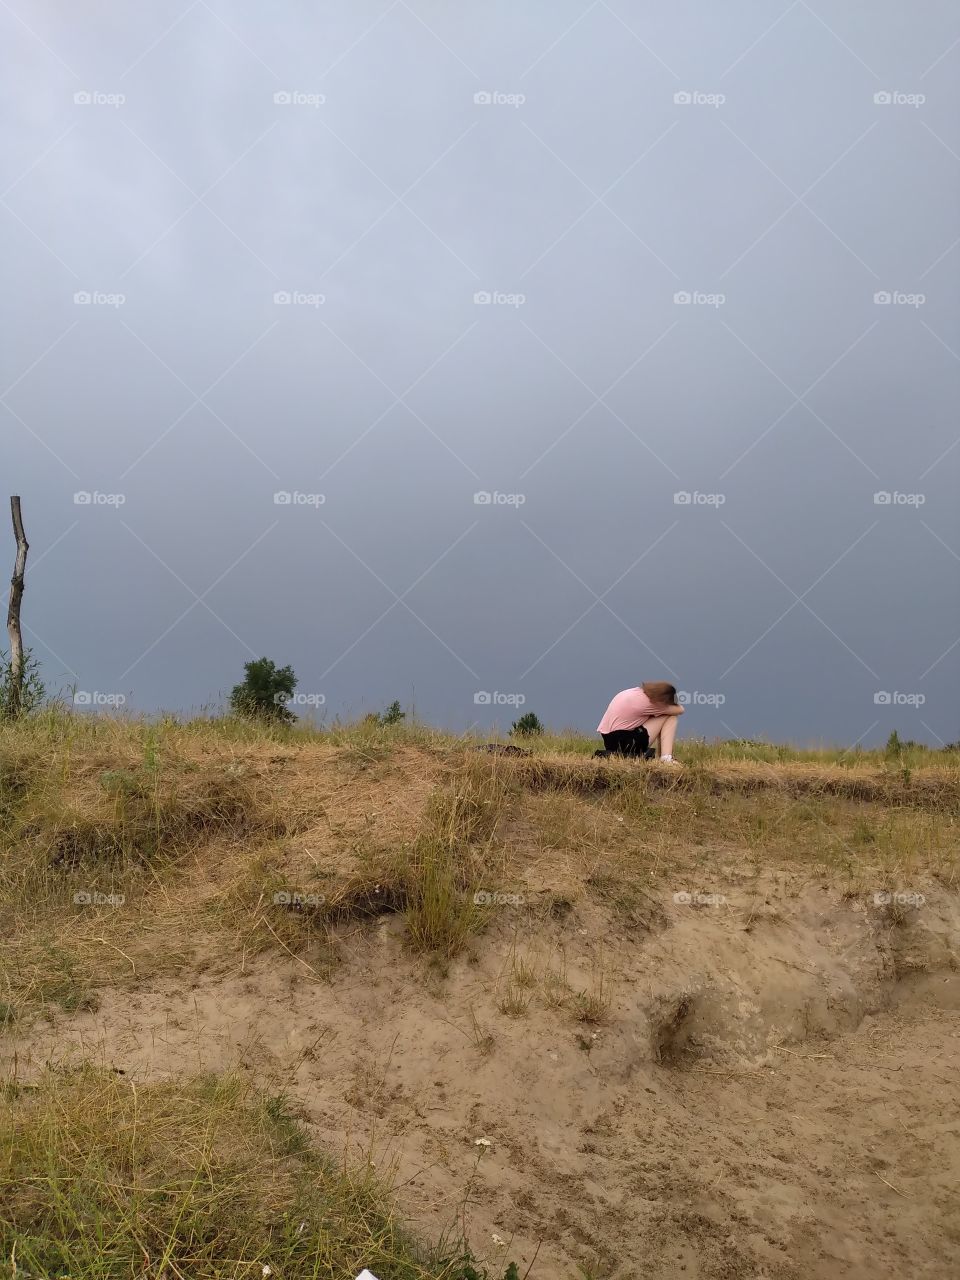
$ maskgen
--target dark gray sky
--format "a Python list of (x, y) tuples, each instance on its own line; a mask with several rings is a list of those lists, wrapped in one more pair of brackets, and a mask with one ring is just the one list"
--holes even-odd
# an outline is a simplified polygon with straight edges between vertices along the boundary
[(395, 697), (450, 729), (511, 723), (516, 698), (551, 725), (593, 729), (613, 692), (644, 679), (670, 678), (692, 698), (683, 729), (694, 734), (877, 744), (892, 730), (932, 743), (960, 739), (960, 635), (957, 408), (960, 379), (960, 10), (949, 0), (849, 3), (557, 0), (460, 6), (433, 0), (343, 0), (268, 8), (251, 0), (80, 6), (12, 0), (0, 9), (4, 70), (2, 437), (7, 492), (20, 492), (32, 547), (23, 617), (48, 681), (149, 711), (217, 703), (255, 655), (290, 663), (328, 719), (378, 708)]

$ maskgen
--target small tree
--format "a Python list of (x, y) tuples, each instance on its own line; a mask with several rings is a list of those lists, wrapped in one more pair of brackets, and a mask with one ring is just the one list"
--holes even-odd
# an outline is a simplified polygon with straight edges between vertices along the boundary
[(529, 712), (524, 714), (511, 726), (511, 735), (524, 737), (541, 735), (544, 731), (544, 727), (535, 713)]
[(46, 700), (46, 687), (40, 675), (40, 668), (31, 650), (26, 650), (23, 654), (19, 677), (15, 675), (13, 663), (9, 655), (0, 650), (0, 718), (13, 719), (37, 710)]
[(405, 717), (405, 713), (401, 708), (400, 700), (394, 700), (387, 708), (384, 712), (380, 713), (377, 719), (380, 725), (386, 727), (395, 725), (401, 722)]
[(246, 662), (244, 681), (233, 688), (229, 699), (231, 708), (235, 714), (246, 717), (291, 724), (296, 718), (287, 705), (293, 695), (297, 682), (292, 666), (277, 668), (274, 662), (266, 658)]

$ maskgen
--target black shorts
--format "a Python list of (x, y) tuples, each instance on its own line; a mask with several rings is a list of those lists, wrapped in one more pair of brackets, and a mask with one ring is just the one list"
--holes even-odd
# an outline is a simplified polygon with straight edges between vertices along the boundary
[(612, 731), (614, 732), (602, 734), (605, 749), (612, 754), (631, 756), (643, 756), (649, 747), (649, 736), (645, 726), (640, 726), (634, 729)]

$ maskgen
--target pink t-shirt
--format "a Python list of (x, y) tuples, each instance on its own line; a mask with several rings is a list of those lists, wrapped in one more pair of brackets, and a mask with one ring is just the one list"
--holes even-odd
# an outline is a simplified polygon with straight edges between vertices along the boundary
[(620, 730), (630, 730), (638, 727), (646, 720), (662, 713), (662, 709), (657, 707), (645, 693), (641, 686), (620, 691), (611, 701), (598, 727), (597, 733), (605, 734)]

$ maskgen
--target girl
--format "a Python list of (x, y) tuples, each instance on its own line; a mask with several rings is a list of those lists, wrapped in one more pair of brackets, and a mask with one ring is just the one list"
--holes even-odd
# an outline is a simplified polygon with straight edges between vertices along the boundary
[(677, 701), (677, 692), (674, 685), (660, 680), (621, 691), (612, 699), (597, 730), (602, 736), (606, 753), (646, 757), (651, 744), (660, 740), (660, 763), (676, 765), (672, 754), (677, 728), (677, 718), (685, 710)]

